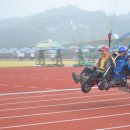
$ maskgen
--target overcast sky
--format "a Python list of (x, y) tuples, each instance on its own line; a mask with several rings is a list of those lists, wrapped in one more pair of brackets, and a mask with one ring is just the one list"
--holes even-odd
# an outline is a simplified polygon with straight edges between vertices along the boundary
[[(38, 13), (43, 12), (48, 9), (58, 7), (60, 6), (75, 5), (82, 9), (85, 9), (91, 11), (100, 10), (104, 10), (108, 15), (109, 13), (111, 8), (111, 11), (112, 12), (120, 14), (125, 14), (129, 12), (130, 10), (130, 0), (0, 0), (0, 19), (6, 18), (17, 17), (21, 17), (31, 15)], [(112, 7), (110, 8), (108, 7)]]

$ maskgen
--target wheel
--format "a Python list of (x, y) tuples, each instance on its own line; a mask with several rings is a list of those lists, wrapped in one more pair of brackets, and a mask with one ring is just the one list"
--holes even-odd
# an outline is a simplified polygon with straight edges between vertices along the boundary
[(110, 88), (110, 86), (109, 88), (110, 84), (109, 85), (108, 87), (107, 79), (105, 78), (101, 80), (98, 84), (98, 89), (100, 90), (104, 90)]
[(100, 90), (104, 90), (106, 89), (100, 86), (98, 86), (98, 89)]
[(103, 83), (104, 82), (99, 82), (98, 89), (102, 91), (103, 90), (105, 90)]
[(81, 85), (81, 90), (83, 93), (87, 93), (90, 92), (92, 85), (90, 84), (85, 84)]

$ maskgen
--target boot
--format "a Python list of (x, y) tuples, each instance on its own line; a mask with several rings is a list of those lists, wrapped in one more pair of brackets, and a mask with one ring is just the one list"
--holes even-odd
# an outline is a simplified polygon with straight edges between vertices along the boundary
[(72, 73), (72, 77), (75, 83), (79, 83), (81, 80), (80, 76), (74, 72)]

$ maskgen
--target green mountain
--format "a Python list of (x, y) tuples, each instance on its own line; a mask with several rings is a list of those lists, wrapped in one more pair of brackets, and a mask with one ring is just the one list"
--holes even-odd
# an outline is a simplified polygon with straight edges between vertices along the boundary
[[(90, 11), (80, 9), (80, 8), (73, 6), (68, 6), (66, 7), (61, 7), (48, 10), (46, 12), (38, 14), (31, 16), (20, 18), (16, 18), (0, 20), (0, 47), (19, 47), (26, 46), (30, 47), (36, 45), (36, 43), (47, 42), (49, 38), (50, 39), (51, 39), (58, 42), (71, 42), (75, 43), (85, 41), (93, 41), (103, 39), (104, 36), (109, 32), (108, 23), (108, 16), (102, 11), (88, 12)], [(112, 16), (113, 32), (113, 33), (117, 33), (119, 36), (125, 33), (130, 31), (130, 27), (129, 23), (130, 19), (130, 13), (127, 15), (118, 15), (120, 16), (114, 15)]]

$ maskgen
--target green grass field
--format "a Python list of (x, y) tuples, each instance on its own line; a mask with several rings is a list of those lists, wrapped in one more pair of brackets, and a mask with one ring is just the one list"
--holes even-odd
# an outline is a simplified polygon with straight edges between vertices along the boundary
[[(36, 61), (25, 60), (21, 61), (15, 60), (0, 60), (0, 67), (28, 67), (35, 66), (35, 65), (39, 63)], [(79, 62), (75, 61), (64, 60), (63, 63), (65, 66), (73, 66), (75, 64), (79, 64), (77, 63)], [(46, 61), (45, 64), (47, 65), (49, 64), (52, 65), (57, 63), (55, 61), (51, 62), (53, 61)], [(94, 63), (90, 62), (85, 63), (88, 65), (92, 65)]]
[(1, 60), (0, 63), (0, 67), (20, 67), (29, 66), (33, 66), (35, 63), (35, 61), (23, 61), (9, 60)]
[[(28, 60), (24, 61), (12, 60), (0, 60), (0, 67), (30, 67), (35, 65), (36, 63), (36, 61), (28, 61), (30, 60), (26, 61)], [(78, 63), (75, 61), (64, 61), (63, 64), (67, 65), (71, 65), (76, 64)], [(47, 61), (46, 60), (46, 64), (55, 64), (55, 62)]]

